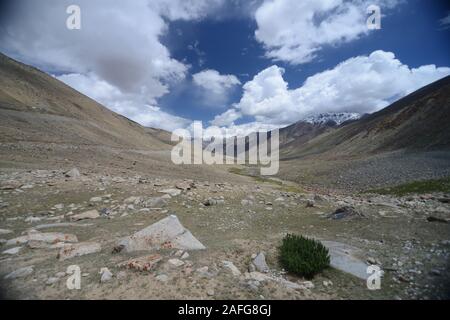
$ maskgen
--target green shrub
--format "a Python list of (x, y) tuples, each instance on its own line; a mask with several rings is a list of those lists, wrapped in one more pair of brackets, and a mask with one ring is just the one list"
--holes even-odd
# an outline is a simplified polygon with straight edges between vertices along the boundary
[(279, 257), (280, 263), (285, 270), (304, 277), (310, 280), (316, 274), (330, 266), (330, 259), (328, 249), (323, 244), (318, 241), (300, 236), (288, 234), (283, 240), (280, 248), (279, 249), (280, 253)]

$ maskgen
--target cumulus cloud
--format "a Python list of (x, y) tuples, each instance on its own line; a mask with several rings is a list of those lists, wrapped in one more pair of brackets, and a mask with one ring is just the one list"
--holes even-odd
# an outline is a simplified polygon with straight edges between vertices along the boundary
[(262, 71), (243, 86), (244, 92), (241, 100), (225, 113), (216, 117), (214, 123), (223, 125), (237, 120), (238, 115), (254, 117), (257, 123), (271, 124), (281, 127), (303, 119), (309, 115), (330, 112), (345, 112), (368, 113), (374, 112), (387, 106), (394, 101), (426, 85), (450, 74), (450, 68), (431, 65), (425, 65), (418, 68), (411, 68), (397, 60), (392, 52), (376, 51), (368, 56), (360, 56), (349, 59), (341, 63), (334, 68), (317, 74), (308, 78), (301, 87), (294, 89), (289, 89), (288, 84), (283, 78), (284, 69), (274, 65)]
[(241, 83), (237, 77), (233, 75), (221, 75), (218, 71), (214, 70), (205, 70), (200, 72), (193, 75), (193, 81), (195, 85), (201, 88), (202, 97), (205, 103), (209, 105), (215, 106), (222, 107), (224, 103), (228, 100), (228, 95), (233, 88)]
[(188, 126), (191, 122), (190, 120), (173, 115), (163, 111), (158, 106), (149, 104), (145, 101), (145, 98), (138, 94), (128, 93), (124, 93), (118, 88), (99, 78), (94, 73), (89, 73), (85, 75), (72, 73), (58, 76), (56, 78), (93, 99), (104, 105), (113, 111), (123, 115), (147, 127), (155, 127), (170, 131)]
[(396, 6), (399, 1), (395, 0), (375, 0), (370, 3), (360, 0), (306, 0), (302, 1), (294, 0), (267, 0), (255, 11), (255, 18), (258, 28), (255, 33), (256, 39), (266, 47), (266, 56), (275, 60), (285, 61), (294, 64), (300, 64), (309, 62), (315, 58), (320, 50), (326, 46), (335, 46), (355, 40), (369, 33), (366, 23), (368, 16), (366, 12), (369, 5), (380, 5), (383, 10)]
[(230, 109), (225, 112), (221, 114), (216, 116), (210, 123), (214, 126), (229, 126), (234, 124), (234, 122), (242, 116), (240, 112), (239, 112), (235, 109)]
[(450, 28), (450, 12), (449, 12), (446, 17), (443, 18), (439, 20), (439, 24), (441, 25), (442, 29), (446, 29)]
[[(0, 50), (5, 53), (25, 62), (39, 67), (50, 73), (69, 74), (61, 79), (90, 96), (102, 95), (106, 92), (113, 95), (115, 99), (108, 99), (106, 105), (116, 110), (125, 110), (122, 114), (140, 119), (148, 119), (147, 123), (156, 123), (149, 120), (149, 114), (165, 116), (157, 107), (149, 110), (148, 105), (157, 105), (157, 99), (170, 92), (170, 87), (186, 77), (189, 66), (171, 57), (168, 49), (158, 40), (168, 30), (168, 20), (182, 20), (200, 19), (221, 4), (222, 0), (209, 1), (205, 0), (175, 0), (171, 1), (155, 0), (114, 1), (104, 0), (79, 0), (75, 3), (81, 7), (81, 30), (67, 30), (66, 25), (67, 14), (65, 9), (74, 2), (70, 0), (44, 0), (38, 1), (19, 0), (8, 3), (8, 12), (3, 12), (0, 22)], [(97, 88), (101, 93), (96, 93), (90, 88)], [(128, 110), (131, 104), (133, 110)], [(100, 97), (99, 101), (106, 101)]]

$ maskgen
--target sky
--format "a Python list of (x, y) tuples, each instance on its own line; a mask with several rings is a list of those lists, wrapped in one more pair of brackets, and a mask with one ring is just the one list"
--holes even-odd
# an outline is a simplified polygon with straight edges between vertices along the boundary
[[(448, 1), (430, 0), (138, 0), (129, 1), (109, 0), (3, 0), (0, 5), (0, 51), (20, 61), (37, 67), (111, 109), (143, 125), (172, 131), (179, 128), (191, 128), (193, 120), (202, 121), (204, 127), (217, 126), (228, 130), (227, 135), (243, 135), (254, 131), (283, 127), (315, 114), (331, 112), (371, 113), (426, 85), (450, 74), (450, 5)], [(69, 5), (79, 5), (82, 29), (69, 30), (65, 25), (69, 15), (66, 10)], [(366, 21), (371, 14), (366, 11), (373, 4), (381, 9), (381, 29), (369, 30)]]

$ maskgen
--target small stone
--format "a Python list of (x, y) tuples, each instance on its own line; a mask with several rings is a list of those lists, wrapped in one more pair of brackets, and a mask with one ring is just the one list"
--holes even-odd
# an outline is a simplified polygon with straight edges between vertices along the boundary
[(93, 197), (88, 201), (92, 203), (97, 203), (102, 201), (102, 198), (100, 197)]
[(0, 235), (5, 235), (13, 233), (13, 231), (6, 229), (0, 229)]
[(269, 271), (269, 268), (266, 262), (265, 258), (265, 254), (262, 252), (261, 252), (254, 258), (253, 262), (252, 262), (255, 267), (257, 271), (261, 272), (265, 272), (265, 273)]
[(3, 278), (5, 279), (11, 279), (22, 278), (32, 274), (34, 271), (34, 266), (30, 266), (26, 267), (20, 268), (10, 273)]
[(101, 283), (107, 282), (111, 280), (113, 276), (113, 275), (108, 268), (104, 267), (105, 268), (101, 268), (100, 272), (101, 276)]
[(46, 280), (46, 285), (52, 285), (56, 283), (61, 279), (57, 277), (51, 277)]
[(164, 274), (161, 274), (155, 277), (158, 281), (159, 281), (164, 283), (168, 281), (169, 279), (169, 277), (168, 276)]
[(224, 267), (230, 271), (233, 275), (234, 276), (240, 276), (241, 274), (241, 272), (239, 270), (232, 262), (228, 261), (222, 261)]
[(178, 259), (174, 258), (175, 259), (170, 259), (169, 258), (168, 263), (171, 265), (175, 267), (180, 267), (184, 265), (186, 263)]
[(80, 177), (80, 173), (78, 169), (76, 168), (74, 168), (64, 174), (66, 175), (64, 176), (72, 178), (76, 178)]
[(214, 296), (215, 292), (213, 289), (208, 289), (206, 293), (207, 293), (208, 296)]
[(189, 256), (190, 256), (188, 252), (186, 252), (181, 256), (181, 260), (182, 258), (183, 260), (189, 258)]
[(10, 249), (9, 249), (2, 252), (2, 254), (6, 254), (13, 255), (18, 254), (22, 248), (23, 247), (15, 247)]
[(79, 214), (73, 215), (70, 218), (71, 221), (77, 221), (89, 219), (95, 219), (100, 217), (100, 215), (98, 211), (96, 210), (90, 210)]

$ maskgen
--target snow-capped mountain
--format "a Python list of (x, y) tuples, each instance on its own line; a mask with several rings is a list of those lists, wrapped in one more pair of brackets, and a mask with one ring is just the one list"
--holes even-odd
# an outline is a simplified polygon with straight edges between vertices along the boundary
[(337, 125), (339, 125), (347, 121), (352, 120), (357, 120), (361, 118), (361, 114), (357, 113), (321, 113), (307, 118), (303, 121), (313, 124), (324, 124), (328, 123), (333, 122)]

